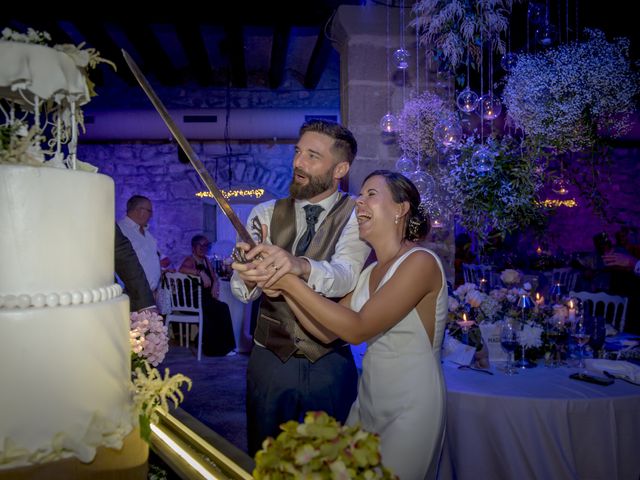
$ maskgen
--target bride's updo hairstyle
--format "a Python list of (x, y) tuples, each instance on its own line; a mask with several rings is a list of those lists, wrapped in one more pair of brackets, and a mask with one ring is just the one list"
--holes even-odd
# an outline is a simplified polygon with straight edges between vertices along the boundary
[(380, 176), (384, 178), (390, 190), (393, 200), (397, 203), (408, 202), (410, 206), (405, 225), (405, 231), (404, 238), (413, 242), (417, 242), (425, 238), (429, 232), (431, 227), (431, 222), (427, 212), (420, 200), (420, 195), (414, 184), (402, 174), (388, 170), (375, 170), (364, 179), (363, 184), (370, 178), (374, 176)]

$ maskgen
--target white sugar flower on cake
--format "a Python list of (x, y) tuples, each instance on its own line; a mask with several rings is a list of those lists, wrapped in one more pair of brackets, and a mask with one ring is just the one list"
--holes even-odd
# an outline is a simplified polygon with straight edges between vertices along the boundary
[(0, 123), (0, 163), (42, 165), (96, 171), (95, 167), (78, 160), (76, 154), (79, 129), (85, 130), (81, 106), (89, 102), (95, 93), (87, 71), (102, 62), (108, 63), (115, 68), (114, 64), (100, 57), (95, 49), (68, 44), (47, 46), (51, 36), (46, 32), (40, 32), (30, 29), (24, 34), (5, 28), (0, 39), (0, 114), (4, 117)]

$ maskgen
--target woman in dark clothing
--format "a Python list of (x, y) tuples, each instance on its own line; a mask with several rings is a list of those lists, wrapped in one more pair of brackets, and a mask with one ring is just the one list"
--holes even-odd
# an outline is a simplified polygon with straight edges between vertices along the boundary
[(179, 269), (180, 273), (196, 276), (200, 278), (202, 289), (203, 316), (202, 349), (203, 354), (209, 356), (225, 356), (235, 349), (235, 341), (229, 307), (225, 302), (218, 300), (219, 290), (219, 280), (207, 256), (211, 244), (206, 236), (200, 234), (194, 236), (191, 241), (192, 249), (192, 254), (184, 259)]

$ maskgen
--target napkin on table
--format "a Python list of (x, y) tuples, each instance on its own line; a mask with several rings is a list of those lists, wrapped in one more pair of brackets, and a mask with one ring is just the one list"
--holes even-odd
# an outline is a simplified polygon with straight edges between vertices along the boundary
[(472, 361), (476, 350), (474, 346), (467, 345), (459, 341), (452, 336), (448, 335), (448, 332), (446, 333), (442, 347), (442, 357), (443, 359), (459, 365), (469, 365)]
[(606, 371), (615, 376), (622, 376), (635, 383), (640, 383), (640, 366), (634, 364), (626, 361), (602, 359), (585, 359), (585, 364), (587, 369), (593, 372), (601, 374)]

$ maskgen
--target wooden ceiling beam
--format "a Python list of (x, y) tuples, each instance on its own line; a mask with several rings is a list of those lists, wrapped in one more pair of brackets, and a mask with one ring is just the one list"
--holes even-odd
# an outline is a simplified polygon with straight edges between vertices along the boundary
[(212, 84), (213, 80), (213, 73), (205, 43), (202, 36), (198, 23), (194, 22), (178, 21), (175, 26), (178, 37), (189, 62), (190, 68), (195, 74), (198, 83), (202, 86), (208, 86)]
[(282, 85), (284, 78), (287, 54), (291, 33), (291, 26), (287, 25), (277, 25), (274, 30), (270, 61), (269, 78), (269, 84), (271, 89), (276, 89)]
[(329, 41), (326, 37), (322, 28), (319, 33), (309, 61), (303, 84), (306, 89), (314, 89), (316, 88), (323, 73), (327, 66), (329, 57), (333, 48)]
[(244, 49), (244, 35), (242, 25), (236, 24), (224, 26), (226, 35), (224, 52), (227, 56), (230, 70), (230, 78), (232, 86), (238, 88), (247, 88), (248, 82)]
[(162, 46), (149, 24), (137, 21), (123, 22), (123, 28), (128, 39), (132, 44), (140, 56), (143, 62), (143, 68), (154, 73), (157, 79), (163, 84), (169, 86), (175, 86), (179, 84), (181, 80), (180, 75)]

